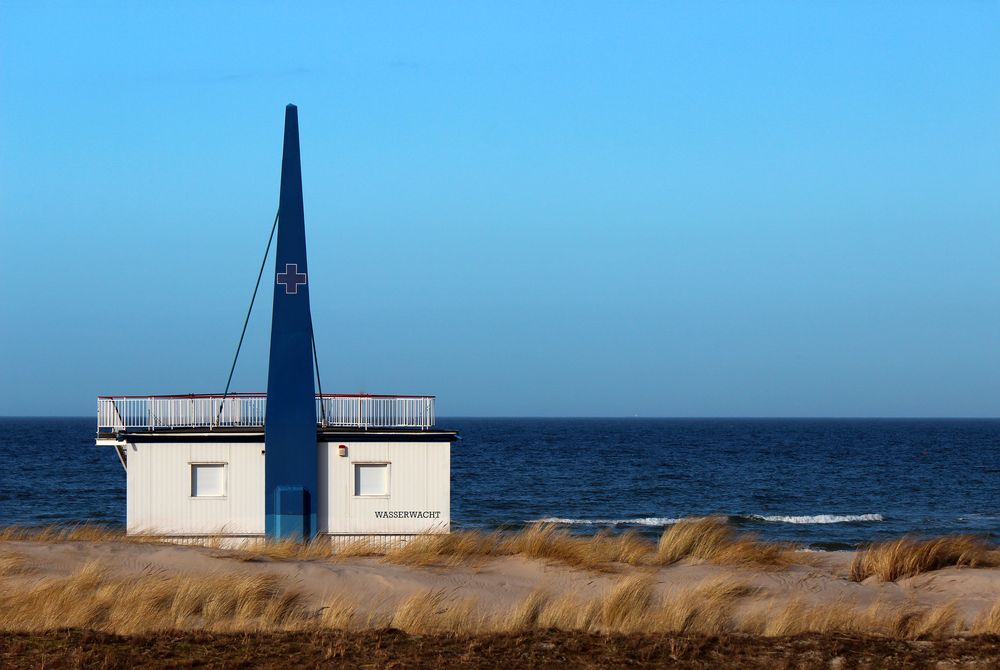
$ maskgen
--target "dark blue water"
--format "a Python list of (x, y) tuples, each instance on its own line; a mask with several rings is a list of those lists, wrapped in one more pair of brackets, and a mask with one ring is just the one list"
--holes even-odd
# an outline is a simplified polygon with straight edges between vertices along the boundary
[(126, 496), (125, 473), (112, 448), (95, 447), (96, 418), (48, 418), (0, 418), (0, 525), (23, 524), (48, 524), (66, 522), (88, 522), (124, 526)]
[[(670, 520), (689, 515), (724, 514), (737, 525), (769, 539), (794, 540), (819, 548), (837, 548), (906, 533), (935, 534), (972, 531), (1000, 539), (1000, 420), (676, 420), (628, 419), (467, 419), (441, 419), (441, 427), (458, 429), (463, 438), (452, 451), (452, 519), (457, 528), (516, 527), (537, 519), (559, 519), (578, 532), (632, 528), (656, 536)], [(125, 522), (125, 475), (111, 448), (94, 447), (94, 418), (48, 419), (0, 419), (0, 525), (87, 521), (119, 525)]]

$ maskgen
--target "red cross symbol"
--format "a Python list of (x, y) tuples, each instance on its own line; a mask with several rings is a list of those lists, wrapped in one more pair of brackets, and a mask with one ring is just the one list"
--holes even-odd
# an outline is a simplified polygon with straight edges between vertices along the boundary
[(306, 273), (299, 273), (297, 264), (290, 263), (285, 266), (285, 272), (276, 274), (276, 283), (284, 285), (286, 294), (297, 294), (297, 290), (298, 286), (307, 284), (307, 277)]

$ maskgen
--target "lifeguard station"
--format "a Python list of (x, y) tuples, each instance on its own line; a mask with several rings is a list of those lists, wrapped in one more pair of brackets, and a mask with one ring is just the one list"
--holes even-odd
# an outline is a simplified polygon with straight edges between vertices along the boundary
[(450, 524), (450, 450), (457, 433), (436, 428), (434, 396), (346, 394), (323, 394), (320, 388), (309, 298), (310, 285), (306, 253), (297, 107), (286, 107), (279, 207), (272, 233), (277, 232), (267, 393), (228, 393), (194, 395), (99, 396), (97, 445), (113, 447), (127, 475), (127, 531), (131, 534), (154, 534), (181, 541), (221, 538), (237, 542), (265, 538), (329, 538), (334, 546), (362, 539), (392, 547), (420, 534), (448, 532)]

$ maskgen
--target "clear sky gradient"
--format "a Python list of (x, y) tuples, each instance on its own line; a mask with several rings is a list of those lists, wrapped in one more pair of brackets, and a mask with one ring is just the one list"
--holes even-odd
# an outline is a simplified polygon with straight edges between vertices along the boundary
[[(0, 3), (0, 366), (0, 414), (91, 414), (98, 394), (217, 392), (223, 388), (277, 203), (284, 104), (299, 104), (312, 305), (325, 391), (438, 394), (441, 415), (700, 416), (1000, 416), (1000, 3), (812, 2), (316, 3), (65, 3)], [(236, 391), (265, 389), (271, 284), (268, 270), (234, 382)]]

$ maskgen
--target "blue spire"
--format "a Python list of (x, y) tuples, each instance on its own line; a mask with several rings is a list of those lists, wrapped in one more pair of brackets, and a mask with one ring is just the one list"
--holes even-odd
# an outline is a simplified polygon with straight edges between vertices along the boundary
[(293, 104), (286, 106), (280, 192), (265, 426), (265, 535), (272, 538), (297, 537), (308, 539), (316, 532), (317, 445), (315, 392), (313, 382), (312, 325), (310, 312), (297, 111)]

